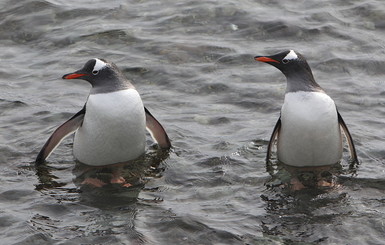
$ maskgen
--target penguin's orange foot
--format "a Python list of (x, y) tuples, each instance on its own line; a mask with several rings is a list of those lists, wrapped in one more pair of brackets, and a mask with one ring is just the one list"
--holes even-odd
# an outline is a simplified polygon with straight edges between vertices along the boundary
[(301, 189), (307, 188), (302, 184), (304, 183), (300, 182), (298, 178), (292, 178), (290, 181), (290, 186), (291, 190), (296, 191), (303, 190)]
[(120, 184), (124, 187), (129, 187), (133, 186), (129, 183), (127, 183), (125, 179), (121, 176), (120, 177), (116, 177), (112, 178), (110, 182), (113, 184)]
[(96, 187), (102, 187), (107, 184), (106, 183), (96, 178), (87, 178), (80, 184), (84, 185), (88, 185)]

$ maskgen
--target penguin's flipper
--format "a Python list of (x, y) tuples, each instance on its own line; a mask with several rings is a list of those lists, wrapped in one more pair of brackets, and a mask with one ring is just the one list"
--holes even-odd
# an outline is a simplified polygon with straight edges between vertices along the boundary
[(272, 148), (274, 144), (274, 142), (277, 137), (281, 127), (281, 118), (280, 116), (275, 126), (269, 142), (267, 151), (266, 162), (268, 165), (271, 156)]
[(158, 143), (161, 148), (168, 149), (171, 147), (171, 144), (168, 136), (163, 127), (148, 110), (147, 108), (143, 108), (145, 109), (146, 119), (146, 125), (147, 129), (150, 133), (153, 139)]
[(57, 128), (50, 137), (44, 145), (40, 151), (35, 161), (36, 164), (39, 165), (43, 163), (60, 143), (61, 141), (74, 132), (81, 126), (84, 118), (85, 112), (85, 105), (82, 110), (77, 113), (67, 121)]
[(342, 117), (338, 111), (337, 112), (338, 116), (338, 120), (339, 124), (343, 131), (347, 140), (347, 141), (349, 148), (352, 162), (358, 162), (358, 159), (354, 144), (352, 137)]

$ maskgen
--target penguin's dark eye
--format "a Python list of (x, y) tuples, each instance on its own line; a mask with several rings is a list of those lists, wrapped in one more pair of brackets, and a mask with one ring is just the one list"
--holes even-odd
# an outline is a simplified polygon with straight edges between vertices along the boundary
[(290, 61), (287, 59), (283, 59), (282, 62), (284, 64), (286, 64)]
[(96, 75), (100, 72), (97, 70), (93, 70), (92, 73), (94, 75)]

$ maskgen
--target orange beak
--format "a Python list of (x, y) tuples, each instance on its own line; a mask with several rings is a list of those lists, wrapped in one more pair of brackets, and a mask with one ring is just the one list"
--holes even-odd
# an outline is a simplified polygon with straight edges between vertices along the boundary
[(279, 61), (266, 57), (262, 56), (259, 56), (255, 57), (256, 62), (257, 61), (266, 62), (271, 62), (280, 63)]
[(65, 75), (61, 78), (66, 79), (74, 79), (84, 76), (88, 75), (86, 74), (80, 74), (76, 73), (73, 73)]

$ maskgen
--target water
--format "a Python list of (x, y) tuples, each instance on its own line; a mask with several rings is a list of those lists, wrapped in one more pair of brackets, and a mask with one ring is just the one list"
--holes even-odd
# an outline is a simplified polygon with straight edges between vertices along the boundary
[[(0, 176), (0, 220), (2, 244), (383, 244), (385, 235), (385, 179), (384, 122), (385, 6), (381, 0), (293, 1), (143, 1), (5, 0), (0, 3), (0, 101), (1, 115), (0, 160), (2, 166)], [(160, 156), (154, 149), (141, 161), (120, 169), (133, 186), (129, 188), (113, 185), (96, 188), (80, 185), (86, 176), (109, 177), (112, 169), (90, 170), (74, 163), (71, 148), (72, 139), (67, 139), (51, 156), (46, 167), (36, 169), (32, 164), (42, 145), (56, 127), (82, 108), (91, 86), (82, 80), (63, 81), (60, 77), (81, 67), (89, 58), (99, 57), (114, 61), (135, 84), (145, 104), (166, 128), (175, 149), (167, 155)], [(353, 175), (345, 159), (335, 187), (328, 190), (305, 190), (294, 193), (276, 186), (264, 163), (267, 144), (281, 107), (285, 88), (285, 78), (278, 70), (253, 60), (253, 56), (272, 54), (287, 49), (294, 49), (306, 55), (318, 82), (336, 102), (354, 138), (360, 162)]]

